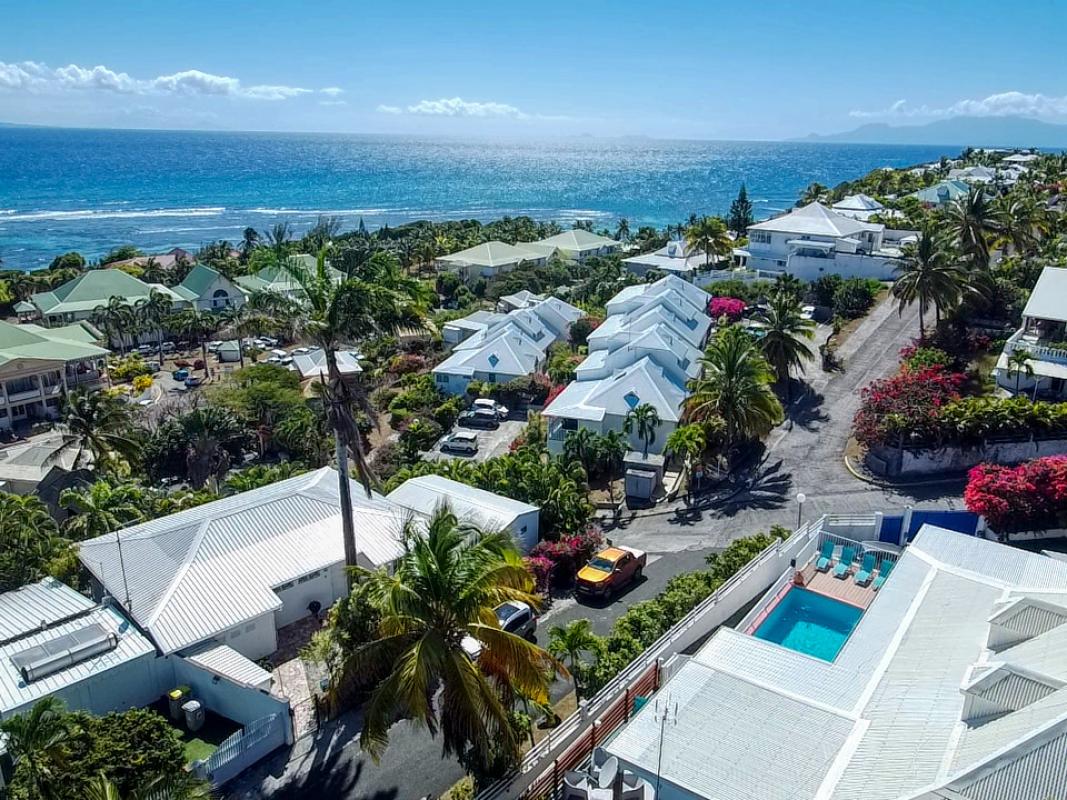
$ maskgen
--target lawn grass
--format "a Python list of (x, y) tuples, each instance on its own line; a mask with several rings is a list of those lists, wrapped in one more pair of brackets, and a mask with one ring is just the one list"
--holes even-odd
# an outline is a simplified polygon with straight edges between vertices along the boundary
[(183, 746), (186, 762), (191, 763), (198, 760), (204, 760), (211, 756), (222, 742), (235, 732), (241, 729), (241, 725), (227, 718), (210, 711), (206, 712), (204, 726), (196, 732), (189, 731), (184, 724), (184, 720), (170, 720), (167, 702), (162, 700), (153, 704), (150, 708), (165, 718), (178, 733)]

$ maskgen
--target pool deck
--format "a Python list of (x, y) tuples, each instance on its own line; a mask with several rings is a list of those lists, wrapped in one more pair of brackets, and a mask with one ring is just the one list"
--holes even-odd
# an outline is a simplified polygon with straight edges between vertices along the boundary
[(834, 577), (832, 572), (816, 572), (813, 562), (804, 567), (802, 571), (804, 578), (804, 587), (812, 591), (834, 599), (866, 610), (877, 594), (870, 585), (864, 587), (856, 584), (854, 578), (856, 568), (844, 579)]

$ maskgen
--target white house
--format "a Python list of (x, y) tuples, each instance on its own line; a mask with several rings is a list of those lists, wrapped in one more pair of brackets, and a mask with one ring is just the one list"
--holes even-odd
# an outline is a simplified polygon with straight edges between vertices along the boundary
[[(1067, 399), (1067, 268), (1044, 267), (1023, 311), (1022, 326), (1007, 340), (994, 371), (998, 385), (1005, 389), (1025, 395)], [(1014, 365), (1008, 358), (1017, 350), (1025, 353), (1030, 357), (1024, 364)]]
[(489, 241), (458, 252), (435, 259), (435, 264), (442, 269), (455, 272), (468, 282), (480, 278), (492, 278), (499, 274), (511, 271), (521, 264), (536, 266), (544, 265), (555, 252), (554, 247), (537, 243), (521, 243), (513, 245), (498, 241)]
[(833, 564), (845, 546), (873, 558), (880, 580), (880, 589), (857, 587), (851, 574), (842, 580), (818, 572), (801, 587), (793, 585), (794, 569), (788, 569), (736, 628), (723, 624), (693, 655), (672, 659), (662, 669), (668, 680), (603, 746), (602, 761), (609, 757), (657, 787), (657, 800), (1024, 800), (1067, 797), (1067, 562), (959, 533), (926, 525), (899, 557), (876, 546), (824, 535)]
[(961, 181), (971, 184), (982, 184), (994, 182), (998, 177), (997, 171), (988, 167), (980, 165), (951, 169), (948, 174), (948, 180)]
[[(325, 352), (320, 348), (313, 348), (307, 353), (293, 355), (289, 369), (298, 373), (301, 380), (318, 379), (322, 374), (329, 378)], [(358, 359), (358, 352), (342, 350), (336, 352), (336, 359), (338, 370), (342, 377), (357, 375), (363, 371)]]
[(686, 303), (676, 303), (670, 295), (661, 295), (648, 298), (645, 303), (632, 311), (608, 316), (588, 337), (588, 345), (590, 352), (602, 349), (611, 349), (619, 344), (627, 342), (637, 334), (650, 328), (662, 325), (693, 347), (702, 348), (712, 324), (710, 317)]
[(156, 651), (152, 644), (111, 605), (97, 603), (53, 578), (46, 579), (0, 595), (0, 721), (27, 710), (37, 701), (48, 696), (58, 697), (68, 708), (98, 715), (148, 704), (159, 697), (159, 690), (155, 676)]
[(900, 254), (899, 249), (885, 245), (885, 226), (846, 217), (819, 203), (815, 202), (786, 214), (748, 227), (749, 267), (787, 272), (803, 280), (814, 280), (825, 274), (838, 274), (844, 277), (860, 277), (887, 280), (892, 279)]
[(623, 288), (607, 302), (606, 309), (608, 315), (616, 315), (639, 309), (649, 299), (657, 296), (674, 294), (680, 296), (688, 305), (698, 310), (705, 310), (712, 297), (709, 293), (691, 283), (672, 275), (668, 275), (650, 284), (637, 284)]
[[(622, 259), (622, 264), (634, 275), (642, 277), (652, 270), (657, 270), (692, 282), (699, 272), (708, 270), (705, 255), (701, 250), (691, 250), (683, 241), (670, 241), (663, 247), (655, 251)], [(711, 261), (712, 268), (722, 259), (715, 257)]]
[[(551, 452), (561, 453), (567, 433), (586, 427), (601, 435), (611, 430), (622, 431), (627, 416), (640, 405), (649, 404), (655, 407), (661, 422), (649, 447), (649, 453), (662, 454), (667, 437), (678, 425), (686, 395), (685, 387), (649, 357), (645, 357), (604, 379), (571, 382), (542, 412), (548, 426), (548, 445)], [(643, 451), (644, 445), (635, 427), (628, 439), (632, 450)]]
[(506, 313), (512, 311), (531, 307), (547, 298), (545, 295), (539, 295), (524, 289), (513, 294), (501, 296), (498, 300), (497, 306), (500, 313)]
[(831, 206), (831, 210), (840, 215), (865, 222), (874, 214), (884, 214), (886, 210), (884, 205), (874, 198), (861, 192), (845, 197)]
[(190, 271), (183, 281), (172, 289), (173, 291), (187, 301), (192, 308), (204, 311), (219, 311), (230, 308), (240, 308), (246, 301), (246, 291), (216, 270), (203, 264), (197, 264)]
[(554, 297), (549, 297), (532, 306), (503, 315), (487, 315), (469, 326), (454, 326), (454, 332), (445, 332), (449, 339), (470, 331), (468, 335), (456, 344), (451, 355), (432, 370), (436, 385), (443, 393), (455, 395), (463, 394), (471, 380), (502, 384), (535, 373), (544, 366), (548, 348), (555, 342), (567, 338), (571, 325), (583, 315), (580, 310)]
[(1001, 159), (1003, 163), (1022, 165), (1027, 165), (1039, 158), (1038, 154), (1030, 153), (1014, 153)]
[(437, 475), (425, 475), (407, 480), (387, 496), (389, 500), (422, 515), (430, 516), (437, 507), (447, 503), (459, 520), (467, 521), (485, 531), (509, 531), (523, 552), (527, 552), (539, 541), (539, 507), (508, 498)]
[[(456, 345), (473, 335), (484, 331), (492, 325), (499, 322), (505, 318), (505, 313), (482, 310), (478, 310), (464, 317), (444, 323), (441, 330), (443, 342), (447, 345)], [(526, 308), (525, 304), (519, 308)]]
[[(92, 576), (94, 592), (111, 596), (152, 639), (162, 654), (183, 653), (208, 641), (226, 645), (250, 659), (266, 657), (277, 649), (276, 630), (306, 617), (313, 602), (325, 609), (347, 594), (337, 472), (327, 467), (80, 543), (79, 558)], [(350, 482), (357, 532), (358, 562), (369, 569), (389, 565), (403, 553), (401, 530), (411, 513), (378, 494), (368, 497), (357, 481)]]
[(587, 357), (576, 368), (576, 381), (587, 381), (607, 378), (646, 357), (664, 370), (672, 380), (683, 385), (700, 375), (702, 351), (691, 343), (667, 324), (657, 324), (647, 328), (623, 334), (609, 341), (599, 341), (600, 348), (589, 352)]
[[(573, 229), (530, 243), (543, 248), (555, 249), (562, 258), (581, 263), (591, 257), (610, 255), (616, 252), (622, 243), (607, 237), (598, 235), (583, 229)], [(527, 243), (520, 243), (518, 247), (527, 247)]]

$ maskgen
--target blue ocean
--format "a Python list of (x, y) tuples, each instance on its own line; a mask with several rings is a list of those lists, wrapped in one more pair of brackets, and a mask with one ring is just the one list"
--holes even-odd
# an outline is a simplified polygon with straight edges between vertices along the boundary
[(810, 143), (683, 141), (636, 139), (560, 139), (548, 141), (505, 141), (357, 135), (127, 131), (0, 127), (0, 255), (6, 269), (43, 267), (58, 253), (75, 250), (95, 259), (118, 244), (131, 243), (150, 253), (180, 246), (191, 249), (215, 239), (238, 240), (247, 225), (261, 230), (284, 219), (299, 233), (322, 215), (339, 216), (347, 227), (393, 225), (417, 219), (495, 218), (523, 214), (568, 225), (579, 218), (610, 227), (622, 216), (635, 228), (642, 224), (662, 226), (684, 220), (692, 213), (724, 213), (743, 181), (761, 218), (788, 207), (811, 181), (832, 185), (884, 166), (906, 166), (957, 152), (957, 147), (853, 145)]

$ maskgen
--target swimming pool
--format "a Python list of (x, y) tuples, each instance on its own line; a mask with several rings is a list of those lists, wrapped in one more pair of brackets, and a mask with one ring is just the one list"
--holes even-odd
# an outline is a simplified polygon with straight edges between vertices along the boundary
[(793, 585), (754, 632), (754, 636), (827, 661), (833, 661), (863, 614), (862, 609)]

